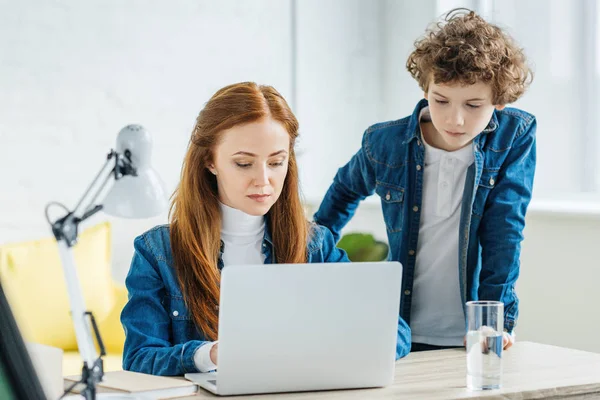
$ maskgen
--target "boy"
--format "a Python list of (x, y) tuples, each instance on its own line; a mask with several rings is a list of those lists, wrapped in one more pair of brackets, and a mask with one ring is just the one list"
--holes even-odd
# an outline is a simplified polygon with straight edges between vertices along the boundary
[(380, 196), (390, 247), (390, 259), (402, 262), (404, 270), (400, 315), (412, 329), (413, 351), (463, 346), (465, 331), (464, 303), (471, 300), (496, 300), (504, 302), (504, 348), (510, 347), (514, 341), (513, 331), (518, 315), (518, 301), (514, 288), (519, 272), (520, 245), (526, 210), (531, 197), (536, 158), (535, 147), (536, 120), (533, 115), (504, 105), (514, 102), (525, 92), (532, 78), (523, 53), (501, 29), (488, 23), (473, 12), (456, 10), (449, 13), (445, 23), (438, 24), (417, 42), (406, 67), (424, 92), (412, 115), (402, 119), (373, 125), (364, 134), (361, 148), (337, 174), (314, 218), (316, 222), (330, 228), (337, 241), (341, 230), (353, 215), (360, 201), (376, 192)]

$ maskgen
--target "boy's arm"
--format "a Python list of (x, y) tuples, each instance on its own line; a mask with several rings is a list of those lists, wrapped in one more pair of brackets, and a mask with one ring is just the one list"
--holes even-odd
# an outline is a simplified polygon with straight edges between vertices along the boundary
[(514, 287), (519, 274), (521, 242), (523, 238), (526, 211), (531, 198), (536, 160), (536, 142), (535, 138), (536, 124), (535, 118), (528, 126), (523, 127), (523, 133), (516, 138), (504, 164), (499, 172), (494, 189), (492, 189), (488, 197), (479, 230), (482, 249), (482, 269), (480, 274), (479, 299), (484, 300), (499, 300), (504, 302), (504, 327), (507, 332), (512, 332), (518, 316), (518, 299), (515, 292)]
[(400, 315), (398, 319), (397, 345), (396, 346), (396, 360), (397, 360), (408, 355), (411, 349), (411, 332), (410, 328)]
[(327, 227), (332, 233), (336, 243), (339, 241), (342, 229), (353, 216), (360, 201), (373, 194), (375, 190), (375, 185), (376, 179), (373, 167), (366, 151), (367, 132), (363, 137), (361, 148), (346, 165), (339, 169), (318, 210), (314, 215), (314, 221), (319, 224)]

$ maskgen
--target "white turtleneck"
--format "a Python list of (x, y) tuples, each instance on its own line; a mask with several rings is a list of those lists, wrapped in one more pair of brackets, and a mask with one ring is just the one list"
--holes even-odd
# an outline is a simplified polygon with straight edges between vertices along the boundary
[(221, 204), (222, 217), (221, 232), (221, 239), (224, 244), (223, 260), (224, 266), (240, 264), (260, 264), (264, 263), (265, 258), (262, 253), (262, 246), (264, 238), (265, 228), (265, 221), (264, 216), (253, 216), (228, 206)]
[[(239, 210), (220, 203), (221, 209), (221, 238), (224, 246), (222, 258), (223, 266), (234, 265), (243, 265), (262, 264), (265, 260), (262, 250), (265, 230), (265, 220), (264, 216), (253, 216), (245, 213)], [(216, 369), (218, 367), (210, 360), (210, 351), (216, 342), (207, 342), (196, 350), (194, 357), (194, 361), (197, 368), (202, 372), (208, 372)]]

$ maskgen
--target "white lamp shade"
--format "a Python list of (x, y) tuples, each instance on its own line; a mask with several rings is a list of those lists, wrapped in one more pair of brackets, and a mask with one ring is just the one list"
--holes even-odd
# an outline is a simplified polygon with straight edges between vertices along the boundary
[(115, 182), (113, 186), (103, 201), (103, 211), (110, 215), (125, 218), (147, 218), (156, 216), (162, 213), (167, 207), (167, 196), (162, 182), (154, 170), (148, 168), (143, 170), (138, 170), (137, 176), (125, 176)]
[(147, 218), (159, 215), (166, 209), (168, 203), (164, 184), (156, 172), (151, 166), (151, 156), (152, 138), (146, 129), (139, 125), (128, 125), (119, 132), (117, 140), (117, 152), (124, 155), (127, 150), (131, 153), (132, 162), (137, 171), (137, 176), (126, 175), (115, 181), (113, 186), (102, 202), (104, 212), (114, 216), (126, 218)]

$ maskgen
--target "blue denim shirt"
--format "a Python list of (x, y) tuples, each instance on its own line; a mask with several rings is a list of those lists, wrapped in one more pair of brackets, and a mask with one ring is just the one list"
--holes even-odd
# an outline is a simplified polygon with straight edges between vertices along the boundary
[[(186, 306), (173, 266), (168, 224), (156, 227), (136, 238), (134, 242), (135, 251), (126, 282), (129, 295), (129, 300), (122, 311), (121, 319), (126, 335), (123, 358), (123, 369), (157, 375), (182, 375), (189, 372), (199, 372), (195, 366), (193, 357), (196, 350), (207, 342), (195, 324)], [(337, 262), (349, 262), (346, 253), (336, 247), (331, 232), (325, 227), (314, 225), (313, 235), (308, 245), (308, 263)], [(399, 318), (397, 349), (396, 358), (404, 356), (410, 351), (410, 330), (403, 320)], [(264, 263), (273, 263), (273, 245), (267, 228), (263, 243), (263, 253), (266, 258)], [(219, 269), (223, 267), (222, 256), (219, 260)]]
[[(514, 287), (519, 273), (520, 244), (523, 238), (526, 210), (531, 198), (536, 160), (535, 141), (536, 121), (534, 116), (518, 109), (506, 108), (501, 111), (496, 110), (486, 128), (472, 143), (475, 162), (468, 168), (461, 209), (459, 232), (459, 256), (457, 263), (462, 301), (478, 300), (500, 300), (505, 304), (504, 329), (511, 333), (518, 317), (518, 301)], [(319, 209), (314, 217), (316, 223), (329, 227), (337, 242), (341, 230), (352, 217), (360, 201), (377, 192), (380, 198), (390, 247), (389, 259), (401, 262), (404, 267), (401, 304), (401, 316), (410, 324), (411, 301), (423, 190), (423, 167), (425, 152), (420, 134), (419, 113), (429, 103), (421, 99), (411, 116), (395, 121), (380, 123), (369, 127), (363, 137), (361, 148), (346, 165), (340, 168)]]

